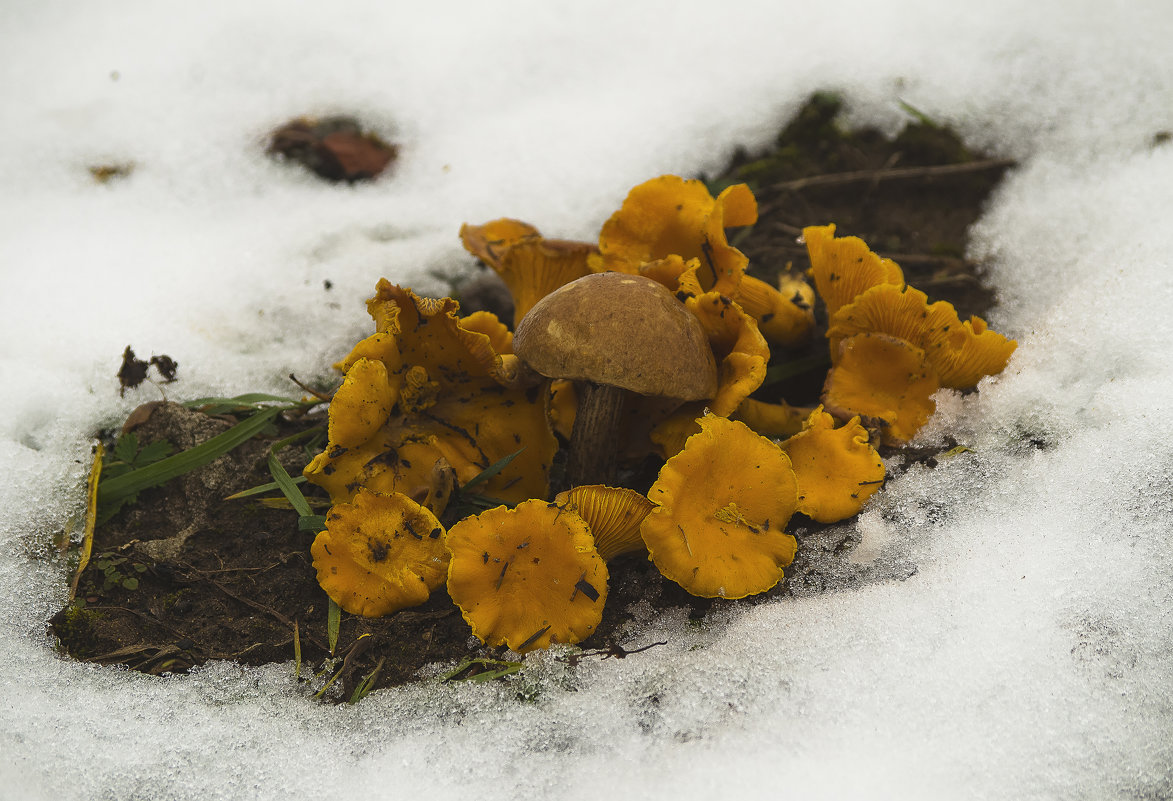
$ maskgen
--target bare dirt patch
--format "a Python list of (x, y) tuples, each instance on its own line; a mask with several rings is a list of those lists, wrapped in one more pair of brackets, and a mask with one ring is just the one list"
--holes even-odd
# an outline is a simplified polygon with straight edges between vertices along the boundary
[[(503, 655), (476, 642), (458, 610), (441, 590), (424, 605), (376, 620), (342, 614), (336, 649), (329, 650), (327, 598), (317, 584), (309, 553), (313, 532), (299, 530), (297, 513), (282, 501), (224, 500), (229, 495), (272, 481), (267, 459), (272, 443), (325, 424), (321, 410), (280, 415), (267, 430), (208, 465), (154, 489), (145, 490), (96, 529), (92, 559), (80, 577), (76, 599), (49, 622), (64, 651), (73, 658), (101, 664), (123, 664), (146, 673), (181, 672), (215, 658), (254, 664), (300, 659), (302, 677), (335, 676), (333, 698), (346, 700), (361, 692), (411, 681), (426, 664)], [(935, 299), (951, 301), (962, 315), (984, 314), (994, 298), (977, 264), (966, 259), (966, 233), (1010, 163), (971, 151), (948, 129), (916, 117), (893, 139), (869, 129), (846, 131), (837, 123), (840, 99), (823, 93), (812, 98), (766, 153), (739, 153), (724, 174), (707, 179), (715, 191), (731, 183), (748, 182), (760, 201), (760, 222), (730, 239), (750, 258), (751, 272), (766, 279), (808, 268), (805, 250), (796, 240), (804, 226), (836, 222), (839, 235), (860, 235), (878, 252), (901, 263), (908, 281)], [(612, 561), (609, 600), (601, 626), (581, 648), (602, 656), (626, 656), (615, 640), (637, 600), (658, 608), (686, 606), (698, 618), (716, 604), (745, 603), (694, 598), (663, 577), (647, 559), (629, 555)], [(796, 516), (789, 527), (799, 540), (799, 555), (782, 585), (754, 600), (821, 589), (853, 544), (842, 532)], [(158, 403), (142, 411), (132, 427), (140, 449), (165, 440), (178, 451), (208, 440), (237, 421), (230, 416), (215, 417), (174, 403)], [(826, 343), (818, 331), (806, 348), (773, 355), (773, 378), (756, 396), (800, 405), (815, 403), (827, 368)], [(281, 464), (296, 477), (315, 451), (313, 436), (280, 451)], [(500, 293), (484, 280), (463, 289), (465, 308), (493, 307)], [(326, 498), (304, 484), (306, 495), (324, 511)], [(934, 454), (908, 451), (907, 461), (929, 461)], [(107, 446), (113, 448), (117, 432), (107, 432)], [(482, 669), (472, 664), (461, 678)]]

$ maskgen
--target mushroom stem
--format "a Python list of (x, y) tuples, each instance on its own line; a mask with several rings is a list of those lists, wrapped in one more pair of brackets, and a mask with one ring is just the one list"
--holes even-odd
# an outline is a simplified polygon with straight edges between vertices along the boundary
[(617, 387), (584, 381), (578, 383), (579, 403), (572, 432), (567, 465), (567, 479), (570, 487), (588, 484), (613, 484), (617, 469), (618, 459), (618, 434), (627, 391)]

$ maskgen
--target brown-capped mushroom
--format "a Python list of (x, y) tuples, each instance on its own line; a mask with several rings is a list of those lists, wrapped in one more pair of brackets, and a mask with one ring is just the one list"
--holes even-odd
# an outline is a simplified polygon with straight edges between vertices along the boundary
[(567, 470), (570, 485), (612, 483), (616, 468), (616, 438), (625, 398), (628, 393), (687, 401), (712, 398), (717, 390), (717, 368), (703, 325), (662, 284), (642, 276), (622, 273), (598, 273), (573, 281), (540, 300), (519, 324), (514, 337), (514, 352), (532, 371), (551, 379), (569, 379), (578, 382), (579, 403), (572, 434)]

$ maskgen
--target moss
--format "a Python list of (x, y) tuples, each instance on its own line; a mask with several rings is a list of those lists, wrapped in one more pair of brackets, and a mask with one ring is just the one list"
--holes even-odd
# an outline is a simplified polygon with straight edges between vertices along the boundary
[(84, 659), (96, 653), (96, 638), (93, 626), (102, 616), (101, 612), (88, 608), (83, 600), (75, 600), (55, 616), (51, 622), (62, 647), (75, 658)]

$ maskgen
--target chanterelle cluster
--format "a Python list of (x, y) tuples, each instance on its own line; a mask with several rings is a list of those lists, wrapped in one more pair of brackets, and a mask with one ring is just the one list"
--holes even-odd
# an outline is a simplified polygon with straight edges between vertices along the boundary
[[(934, 410), (933, 395), (940, 387), (964, 389), (1003, 369), (1016, 345), (975, 317), (963, 322), (948, 303), (932, 303), (905, 283), (900, 266), (871, 252), (860, 239), (834, 236), (834, 225), (805, 228), (814, 289), (798, 275), (782, 275), (776, 287), (746, 274), (747, 258), (727, 241), (725, 228), (755, 223), (757, 203), (746, 185), (731, 186), (714, 198), (701, 182), (664, 175), (635, 187), (601, 231), (598, 244), (545, 239), (532, 225), (508, 218), (461, 228), (464, 246), (501, 276), (514, 299), (515, 331), (485, 311), (462, 317), (454, 299), (427, 299), (383, 281), (367, 306), (377, 327), (339, 366), (345, 376), (329, 410), (329, 446), (306, 469), (307, 478), (329, 490), (334, 505), (312, 551), (320, 582), (333, 601), (354, 614), (381, 615), (426, 600), (442, 583), (479, 640), (520, 652), (582, 640), (597, 630), (607, 596), (608, 560), (642, 551), (669, 578), (697, 596), (739, 598), (768, 590), (781, 580), (799, 545), (786, 528), (795, 513), (827, 523), (855, 515), (882, 485), (885, 469), (872, 435), (891, 445), (909, 441)], [(814, 328), (815, 289), (827, 312), (831, 361), (820, 407), (810, 409), (751, 397), (762, 385), (772, 350), (802, 344)], [(477, 514), (455, 513), (449, 502), (471, 483), (500, 505)], [(659, 474), (646, 496), (621, 484), (631, 465), (658, 458)]]

